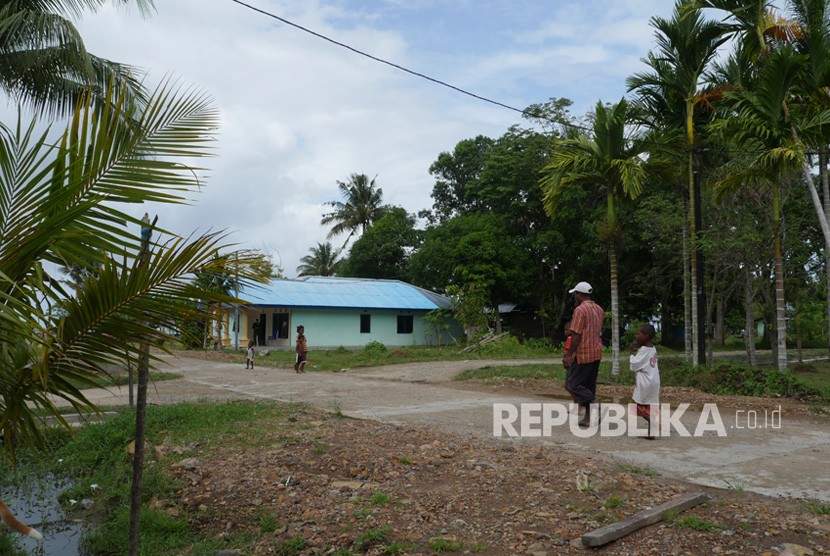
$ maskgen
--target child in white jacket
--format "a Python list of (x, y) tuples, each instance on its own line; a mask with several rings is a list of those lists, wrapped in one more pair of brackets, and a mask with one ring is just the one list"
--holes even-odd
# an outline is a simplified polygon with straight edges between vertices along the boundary
[(656, 332), (652, 325), (643, 325), (638, 329), (636, 337), (630, 348), (630, 370), (636, 373), (636, 385), (632, 397), (633, 401), (637, 404), (637, 415), (646, 419), (649, 426), (649, 433), (643, 438), (655, 440), (657, 432), (657, 414), (652, 415), (651, 407), (659, 404), (660, 379), (657, 354), (653, 342)]

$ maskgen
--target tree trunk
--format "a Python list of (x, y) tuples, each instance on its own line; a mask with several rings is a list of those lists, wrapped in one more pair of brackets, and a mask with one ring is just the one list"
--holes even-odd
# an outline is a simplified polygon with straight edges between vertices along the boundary
[[(146, 421), (146, 408), (149, 373), (149, 354), (150, 346), (146, 339), (142, 337), (139, 349), (138, 373), (138, 382), (136, 408), (135, 449), (134, 451), (130, 500), (130, 513), (128, 551), (129, 556), (137, 556), (139, 552), (140, 515)], [(138, 273), (146, 270), (149, 259), (150, 238), (158, 219), (157, 215), (148, 228), (142, 228), (142, 246), (135, 269)]]
[(610, 253), (611, 304), (612, 322), (611, 347), (612, 355), (612, 375), (617, 377), (620, 373), (619, 323), (618, 282), (618, 267), (616, 249), (612, 246)]
[(618, 376), (620, 371), (619, 332), (620, 328), (619, 315), (618, 270), (617, 241), (617, 224), (615, 207), (613, 195), (609, 192), (607, 196), (607, 216), (610, 234), (609, 241), (610, 276), (612, 325), (611, 338), (612, 364), (611, 376)]
[(691, 337), (692, 365), (697, 367), (700, 363), (699, 358), (699, 343), (700, 339), (697, 333), (699, 329), (698, 292), (698, 264), (697, 241), (696, 213), (697, 209), (695, 200), (694, 171), (693, 153), (690, 151), (689, 158), (690, 185), (689, 190), (690, 197), (689, 202), (690, 259), (690, 294), (691, 316)]
[[(830, 221), (830, 181), (828, 169), (828, 146), (822, 146), (819, 151), (819, 168), (822, 187), (824, 212), (826, 221)], [(825, 245), (825, 284), (826, 306), (826, 314), (828, 330), (828, 339), (830, 339), (830, 248)]]
[(692, 360), (692, 342), (691, 319), (691, 281), (690, 256), (687, 239), (687, 229), (684, 225), (683, 230), (683, 277), (684, 327), (684, 349), (685, 359), (689, 364)]
[(775, 294), (776, 316), (776, 339), (777, 351), (776, 358), (778, 371), (784, 373), (787, 369), (786, 328), (786, 310), (784, 292), (784, 275), (780, 223), (780, 204), (778, 184), (774, 183), (773, 189), (774, 230), (775, 236)]
[(748, 358), (750, 367), (755, 367), (757, 363), (757, 359), (755, 341), (756, 343), (754, 309), (754, 289), (752, 271), (748, 267), (745, 271), (746, 275), (745, 312), (745, 339)]

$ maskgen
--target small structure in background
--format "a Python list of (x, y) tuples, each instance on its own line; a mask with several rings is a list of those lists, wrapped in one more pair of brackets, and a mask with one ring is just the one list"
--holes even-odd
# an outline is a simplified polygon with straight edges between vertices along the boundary
[[(314, 332), (314, 348), (361, 347), (374, 341), (390, 346), (434, 345), (450, 344), (463, 337), (461, 326), (450, 317), (451, 302), (448, 297), (396, 280), (310, 276), (294, 280), (275, 279), (265, 287), (240, 292), (240, 298), (251, 301), (249, 305), (240, 307), (238, 328), (244, 336), (238, 340), (244, 345), (252, 338), (244, 337), (253, 330), (250, 323), (259, 322), (260, 345), (289, 348), (294, 344), (288, 332), (301, 323)], [(236, 307), (226, 307), (225, 314), (223, 345), (229, 346), (233, 343), (227, 331), (235, 330)], [(442, 326), (436, 326), (433, 316), (442, 310), (444, 315)]]

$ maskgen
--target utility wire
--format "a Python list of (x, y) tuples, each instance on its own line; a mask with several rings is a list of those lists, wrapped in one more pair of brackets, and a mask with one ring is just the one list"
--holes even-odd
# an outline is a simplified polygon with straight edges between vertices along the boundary
[[(524, 110), (484, 97), (448, 83), (375, 56), (362, 51), (295, 23), (282, 17), (253, 6), (240, 0), (231, 0), (234, 2), (249, 9), (277, 20), (285, 24), (293, 27), (372, 60), (389, 66), (412, 75), (451, 89), (463, 94), (524, 115), (534, 115)], [(583, 129), (581, 126), (558, 121), (553, 121), (552, 123)]]

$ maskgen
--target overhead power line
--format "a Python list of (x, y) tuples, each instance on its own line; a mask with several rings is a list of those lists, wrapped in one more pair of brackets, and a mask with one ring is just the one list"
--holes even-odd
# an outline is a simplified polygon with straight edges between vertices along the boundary
[[(375, 56), (333, 39), (327, 36), (302, 26), (277, 15), (266, 11), (239, 0), (231, 0), (234, 2), (249, 9), (279, 21), (285, 24), (300, 30), (369, 59), (389, 66), (412, 75), (440, 85), (485, 102), (525, 115), (526, 111), (474, 93), (448, 83)], [(562, 122), (554, 122), (562, 124)]]

